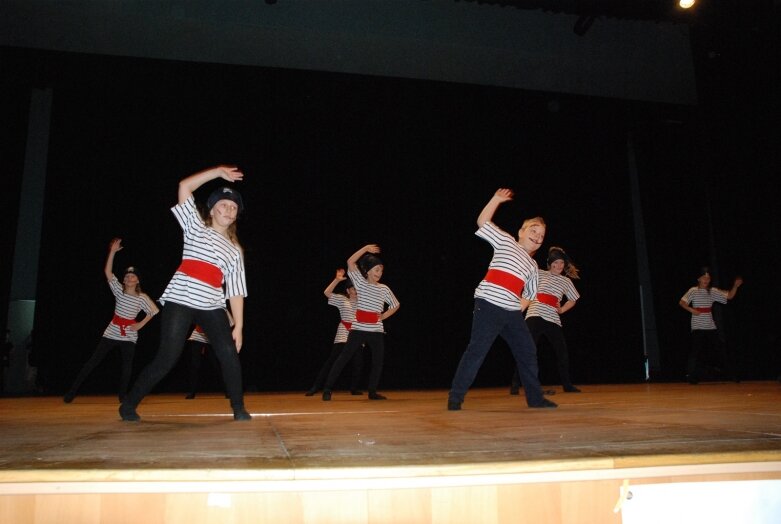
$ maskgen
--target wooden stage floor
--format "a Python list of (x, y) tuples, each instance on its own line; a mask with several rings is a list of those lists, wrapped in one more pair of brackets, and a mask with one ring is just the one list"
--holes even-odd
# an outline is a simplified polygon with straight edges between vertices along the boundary
[(446, 411), (447, 391), (384, 391), (389, 400), (377, 401), (336, 391), (331, 402), (297, 393), (249, 393), (245, 400), (253, 421), (233, 422), (228, 401), (218, 394), (203, 394), (190, 401), (176, 394), (149, 395), (137, 409), (143, 420), (137, 423), (120, 422), (115, 396), (80, 396), (71, 404), (64, 404), (60, 397), (0, 398), (0, 480), (49, 480), (78, 472), (81, 480), (115, 479), (119, 470), (127, 478), (155, 476), (161, 471), (188, 470), (187, 478), (260, 479), (300, 478), (301, 471), (317, 479), (336, 467), (342, 476), (347, 470), (373, 468), (434, 468), (487, 464), (512, 464), (515, 470), (536, 471), (600, 466), (614, 468), (732, 462), (749, 458), (755, 461), (781, 461), (781, 384), (774, 382), (745, 382), (741, 383), (585, 385), (581, 394), (558, 392), (550, 398), (560, 405), (555, 409), (529, 409), (522, 396), (510, 396), (506, 388), (471, 389), (460, 412)]
[(581, 394), (563, 393), (559, 387), (551, 398), (560, 405), (557, 409), (527, 409), (523, 396), (510, 396), (506, 388), (471, 389), (461, 411), (448, 412), (446, 390), (384, 391), (389, 400), (375, 401), (337, 391), (330, 402), (298, 393), (252, 393), (244, 398), (253, 421), (234, 422), (227, 400), (218, 394), (203, 394), (190, 401), (177, 394), (150, 394), (138, 408), (141, 423), (121, 422), (114, 396), (82, 396), (65, 405), (60, 397), (0, 398), (0, 495), (43, 493), (80, 493), (86, 490), (109, 493), (320, 490), (381, 489), (456, 486), (465, 481), (472, 485), (657, 477), (669, 479), (689, 475), (719, 475), (723, 478), (781, 478), (781, 384), (769, 381), (739, 383), (583, 385)]

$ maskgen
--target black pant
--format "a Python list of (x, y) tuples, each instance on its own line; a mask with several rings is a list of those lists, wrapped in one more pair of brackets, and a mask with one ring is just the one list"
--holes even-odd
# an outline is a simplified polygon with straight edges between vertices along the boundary
[(725, 343), (719, 334), (719, 330), (715, 329), (707, 330), (701, 329), (691, 330), (691, 347), (687, 365), (687, 379), (691, 382), (696, 382), (700, 379), (701, 358), (704, 352), (709, 349), (715, 352), (722, 366), (725, 377), (734, 380), (739, 380), (738, 374), (735, 366), (728, 354)]
[[(318, 391), (322, 388), (329, 373), (334, 363), (338, 357), (344, 350), (346, 343), (334, 343), (328, 358), (321, 368), (310, 390), (314, 392)], [(350, 385), (350, 391), (356, 391), (360, 389), (360, 382), (363, 365), (363, 349), (358, 349), (351, 360), (352, 362), (352, 373)]]
[(68, 392), (71, 395), (75, 396), (82, 383), (89, 375), (105, 358), (109, 352), (115, 347), (119, 347), (121, 352), (121, 370), (118, 394), (121, 401), (125, 396), (130, 382), (132, 370), (132, 366), (136, 344), (131, 341), (122, 341), (101, 337), (95, 351), (89, 360), (84, 364)]
[[(573, 387), (570, 376), (569, 369), (569, 360), (568, 349), (562, 327), (555, 323), (546, 320), (541, 317), (534, 316), (526, 319), (526, 323), (530, 331), (536, 347), (539, 349), (539, 343), (544, 335), (553, 347), (556, 357), (558, 370), (561, 383), (565, 389)], [(511, 387), (515, 388), (520, 386), (520, 380), (517, 368), (512, 379)]]
[(209, 310), (200, 310), (168, 301), (162, 309), (160, 346), (154, 359), (143, 369), (124, 402), (128, 406), (135, 408), (160, 380), (166, 376), (178, 361), (193, 324), (201, 326), (210, 342), (221, 367), (224, 383), (233, 409), (243, 408), (243, 395), (241, 366), (227, 316), (223, 309)]
[(369, 393), (376, 393), (382, 370), (384, 355), (384, 333), (353, 330), (349, 332), (347, 342), (331, 368), (324, 386), (324, 390), (331, 390), (346, 364), (364, 344), (368, 345), (371, 350), (371, 359), (372, 361), (368, 384), (368, 389)]

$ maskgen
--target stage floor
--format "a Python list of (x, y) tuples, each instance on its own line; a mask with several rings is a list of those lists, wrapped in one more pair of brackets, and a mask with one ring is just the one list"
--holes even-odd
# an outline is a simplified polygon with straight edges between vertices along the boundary
[(506, 388), (471, 389), (461, 411), (448, 412), (446, 390), (384, 391), (389, 400), (375, 401), (337, 391), (330, 402), (298, 393), (252, 393), (244, 398), (254, 420), (234, 422), (228, 401), (219, 394), (203, 394), (190, 401), (177, 394), (149, 395), (138, 408), (142, 422), (121, 422), (114, 396), (79, 396), (69, 405), (59, 397), (0, 398), (0, 483), (155, 481), (264, 481), (436, 477), (488, 470), (512, 474), (584, 471), (764, 462), (776, 469), (781, 458), (781, 383), (765, 381), (741, 383), (582, 385), (583, 393), (563, 393), (559, 387), (551, 398), (559, 404), (558, 409), (529, 409), (523, 396), (510, 396)]

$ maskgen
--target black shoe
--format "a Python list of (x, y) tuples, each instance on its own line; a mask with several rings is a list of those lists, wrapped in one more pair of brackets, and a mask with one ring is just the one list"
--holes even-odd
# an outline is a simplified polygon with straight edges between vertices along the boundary
[(184, 399), (194, 399), (195, 397), (195, 393), (190, 393), (184, 397), (186, 398)]
[(140, 421), (140, 417), (134, 408), (130, 406), (125, 404), (121, 404), (119, 408), (119, 413), (123, 421), (127, 421), (132, 422)]
[(64, 395), (63, 400), (64, 403), (71, 403), (74, 399), (76, 395), (74, 393), (68, 392), (68, 393)]
[(238, 421), (251, 420), (251, 416), (246, 410), (244, 407), (240, 407), (242, 408), (238, 408), (234, 409), (233, 419)]
[(461, 402), (453, 401), (448, 401), (447, 408), (450, 411), (456, 411), (461, 410), (461, 406), (462, 404)]
[(533, 405), (529, 405), (530, 408), (555, 408), (559, 406), (556, 403), (544, 398), (543, 398), (541, 402), (539, 404)]
[(697, 378), (693, 376), (687, 375), (687, 377), (686, 377), (689, 384), (695, 385), (699, 382)]
[(322, 394), (322, 400), (325, 401), (330, 401), (331, 399), (331, 391), (329, 390), (324, 390)]
[(553, 389), (545, 389), (541, 392), (543, 392), (543, 395), (551, 396), (556, 394), (556, 391)]
[(312, 396), (318, 391), (315, 389), (309, 389), (305, 394), (305, 396)]
[(510, 395), (519, 395), (520, 388), (515, 386), (511, 386), (509, 392)]
[(580, 393), (581, 391), (580, 389), (575, 386), (571, 385), (570, 386), (566, 386), (562, 389), (564, 389), (564, 392), (575, 393)]
[(367, 397), (371, 400), (385, 400), (388, 398), (383, 395), (375, 392), (370, 392)]
[(358, 396), (363, 395), (363, 392), (358, 390), (351, 390), (350, 393), (354, 396)]

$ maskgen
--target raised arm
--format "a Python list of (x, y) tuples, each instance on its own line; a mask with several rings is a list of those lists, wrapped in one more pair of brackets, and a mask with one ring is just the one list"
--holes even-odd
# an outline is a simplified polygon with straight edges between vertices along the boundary
[(336, 270), (335, 277), (324, 290), (324, 294), (329, 300), (336, 286), (342, 281), (346, 279), (345, 275), (345, 271), (342, 267)]
[(482, 210), (477, 219), (477, 223), (478, 227), (482, 227), (487, 222), (491, 220), (497, 208), (503, 203), (513, 199), (513, 191), (505, 188), (499, 188)]
[(122, 249), (121, 240), (120, 238), (113, 238), (109, 245), (109, 250), (106, 262), (104, 267), (104, 271), (106, 278), (110, 281), (114, 277), (113, 270), (113, 265), (114, 259), (116, 252)]
[(365, 253), (369, 253), (376, 254), (380, 252), (379, 246), (375, 244), (368, 244), (361, 248), (352, 255), (347, 261), (348, 271), (353, 271), (357, 269), (357, 262)]
[(207, 182), (218, 178), (222, 178), (229, 182), (235, 182), (243, 179), (243, 174), (236, 166), (221, 165), (204, 170), (191, 175), (183, 179), (179, 182), (178, 197), (178, 203), (181, 204), (193, 195), (194, 191)]
[(732, 287), (728, 293), (727, 298), (727, 300), (730, 300), (734, 298), (736, 294), (738, 288), (743, 284), (743, 280), (742, 277), (736, 277)]

